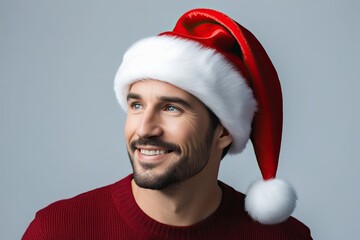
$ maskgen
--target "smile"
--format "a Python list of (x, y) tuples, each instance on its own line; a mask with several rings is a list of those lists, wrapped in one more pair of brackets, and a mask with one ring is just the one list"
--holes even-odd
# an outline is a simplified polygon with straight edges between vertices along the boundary
[(168, 153), (170, 151), (162, 150), (153, 150), (143, 149), (139, 149), (141, 154), (147, 155), (150, 156), (160, 155)]

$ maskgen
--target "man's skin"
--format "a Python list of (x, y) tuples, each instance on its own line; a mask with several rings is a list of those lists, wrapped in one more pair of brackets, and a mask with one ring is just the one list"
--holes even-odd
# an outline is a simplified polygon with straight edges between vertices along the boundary
[(125, 127), (125, 134), (128, 151), (134, 171), (134, 179), (132, 183), (132, 190), (136, 201), (139, 206), (147, 215), (161, 223), (177, 226), (188, 226), (205, 219), (215, 211), (220, 203), (222, 194), (217, 182), (222, 150), (232, 142), (232, 138), (224, 127), (220, 123), (212, 130), (209, 115), (205, 105), (195, 97), (187, 92), (170, 84), (156, 80), (149, 79), (135, 82), (131, 85), (128, 96), (128, 110)]

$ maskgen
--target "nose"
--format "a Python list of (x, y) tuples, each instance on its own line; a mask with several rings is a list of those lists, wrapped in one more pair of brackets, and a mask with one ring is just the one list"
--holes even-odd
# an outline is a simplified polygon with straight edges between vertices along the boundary
[(136, 133), (138, 136), (143, 138), (156, 137), (160, 136), (163, 134), (163, 130), (161, 126), (161, 120), (159, 115), (152, 109), (146, 109), (142, 115), (139, 117), (141, 118), (139, 122), (138, 129), (137, 127)]

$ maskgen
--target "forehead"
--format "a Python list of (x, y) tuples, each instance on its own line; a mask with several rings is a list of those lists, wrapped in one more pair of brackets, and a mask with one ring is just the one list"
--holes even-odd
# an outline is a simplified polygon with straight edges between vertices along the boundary
[(188, 92), (180, 88), (168, 83), (163, 81), (150, 79), (145, 79), (147, 80), (141, 80), (137, 81), (131, 85), (129, 89), (129, 93), (133, 93), (138, 94), (141, 96), (145, 96), (162, 97), (162, 96), (177, 97), (181, 98), (190, 102), (195, 102), (202, 105), (204, 104), (194, 96)]

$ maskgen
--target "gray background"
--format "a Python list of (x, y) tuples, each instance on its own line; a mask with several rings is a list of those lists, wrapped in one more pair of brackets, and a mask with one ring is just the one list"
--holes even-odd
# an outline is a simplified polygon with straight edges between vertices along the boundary
[[(299, 196), (298, 207), (293, 215), (311, 227), (314, 239), (359, 239), (358, 228), (360, 193), (357, 185), (360, 159), (359, 132), (360, 114), (359, 105), (360, 5), (358, 1), (308, 1), (270, 0), (254, 1), (168, 1), (140, 1), (8, 0), (0, 0), (0, 203), (0, 239), (19, 239), (34, 216), (35, 212), (56, 200), (70, 197), (85, 191), (116, 181), (131, 172), (124, 146), (123, 128), (125, 116), (116, 102), (112, 88), (113, 78), (125, 49), (135, 40), (171, 29), (180, 15), (191, 8), (200, 7), (214, 8), (226, 13), (251, 30), (262, 43), (275, 64), (282, 82), (284, 98), (284, 135), (278, 176), (288, 180), (296, 186)], [(220, 178), (241, 191), (245, 191), (250, 182), (260, 177), (250, 143), (243, 154), (223, 160)]]

